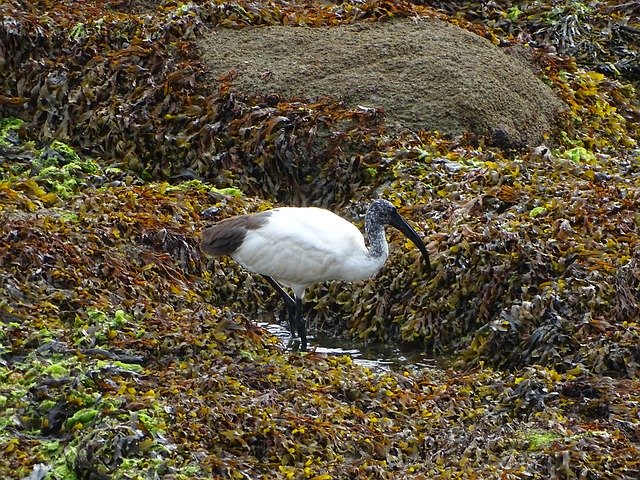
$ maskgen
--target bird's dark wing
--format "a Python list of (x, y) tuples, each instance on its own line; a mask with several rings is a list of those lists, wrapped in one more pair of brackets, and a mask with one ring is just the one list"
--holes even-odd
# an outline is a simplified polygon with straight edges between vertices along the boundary
[(225, 219), (204, 230), (202, 234), (201, 245), (201, 249), (206, 255), (215, 256), (229, 255), (236, 251), (242, 243), (248, 231), (258, 229), (267, 223), (272, 212), (266, 211), (249, 215), (242, 215)]

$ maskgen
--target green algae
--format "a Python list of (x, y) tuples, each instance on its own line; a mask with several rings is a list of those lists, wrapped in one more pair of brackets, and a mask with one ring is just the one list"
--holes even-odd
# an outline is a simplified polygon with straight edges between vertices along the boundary
[(0, 146), (5, 147), (12, 146), (20, 142), (19, 141), (16, 136), (17, 132), (23, 127), (24, 123), (21, 119), (15, 118), (0, 118)]
[(533, 452), (538, 451), (545, 450), (551, 446), (555, 442), (560, 438), (556, 433), (552, 432), (537, 431), (533, 431), (525, 435), (525, 441), (528, 446), (528, 450)]

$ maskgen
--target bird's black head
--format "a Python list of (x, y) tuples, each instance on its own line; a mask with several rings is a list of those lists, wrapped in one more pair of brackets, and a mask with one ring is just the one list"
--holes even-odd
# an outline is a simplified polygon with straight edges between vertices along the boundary
[(389, 201), (382, 199), (378, 199), (371, 204), (367, 212), (366, 219), (366, 230), (369, 231), (376, 225), (390, 225), (398, 229), (418, 247), (422, 254), (428, 271), (432, 271), (428, 252), (424, 244), (416, 232), (398, 212), (395, 206)]
[(390, 224), (391, 220), (394, 216), (399, 215), (395, 206), (389, 201), (382, 199), (374, 200), (369, 207), (367, 213), (367, 217), (369, 217), (372, 222), (385, 225)]

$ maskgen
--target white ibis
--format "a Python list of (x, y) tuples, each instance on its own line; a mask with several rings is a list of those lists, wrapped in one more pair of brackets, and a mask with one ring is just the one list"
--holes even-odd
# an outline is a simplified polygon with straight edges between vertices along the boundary
[[(365, 243), (365, 239), (357, 227), (328, 210), (312, 207), (307, 208), (283, 207), (257, 213), (227, 218), (205, 229), (202, 234), (201, 248), (204, 253), (211, 256), (229, 255), (243, 267), (252, 272), (260, 274), (275, 288), (285, 301), (292, 337), (297, 332), (300, 337), (302, 351), (307, 348), (306, 323), (302, 318), (301, 304), (306, 288), (315, 283), (331, 280), (355, 281), (368, 278), (377, 273), (388, 257), (388, 246), (385, 236), (384, 225), (391, 225), (406, 235), (421, 250), (428, 271), (431, 267), (427, 249), (416, 232), (400, 215), (392, 204), (385, 200), (375, 200), (369, 207), (365, 217), (365, 230), (369, 247)], [(290, 287), (293, 292), (293, 299), (284, 291), (281, 285)]]

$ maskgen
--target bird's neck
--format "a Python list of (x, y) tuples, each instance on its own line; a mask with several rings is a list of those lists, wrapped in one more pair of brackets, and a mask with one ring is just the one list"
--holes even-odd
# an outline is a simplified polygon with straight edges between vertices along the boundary
[(367, 235), (368, 247), (367, 257), (373, 260), (384, 262), (388, 256), (388, 245), (386, 240), (384, 227), (382, 224), (375, 222), (368, 218), (365, 218), (365, 231)]
[(378, 222), (372, 222), (366, 218), (365, 225), (366, 242), (368, 246), (362, 255), (352, 255), (345, 259), (345, 267), (341, 279), (348, 281), (356, 281), (372, 277), (378, 272), (386, 260), (388, 255), (388, 246), (386, 240), (383, 226)]

